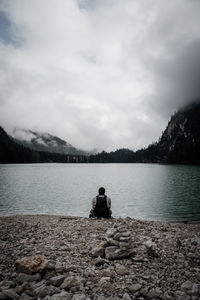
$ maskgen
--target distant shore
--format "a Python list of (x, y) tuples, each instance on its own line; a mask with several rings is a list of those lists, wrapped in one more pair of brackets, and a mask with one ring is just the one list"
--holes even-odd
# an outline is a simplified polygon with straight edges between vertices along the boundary
[[(62, 295), (68, 299), (138, 299), (198, 299), (200, 291), (200, 224), (191, 224), (173, 223), (135, 220), (131, 218), (91, 219), (82, 217), (41, 215), (20, 215), (0, 217), (0, 294), (1, 298), (6, 293), (15, 293), (16, 299), (30, 299), (43, 298), (50, 295), (52, 299), (61, 299)], [(102, 254), (101, 258), (95, 257), (95, 248), (106, 242), (106, 233), (109, 228), (123, 228), (130, 232), (132, 244), (133, 253), (130, 257), (113, 260), (106, 259)], [(51, 267), (42, 272), (37, 278), (23, 276), (16, 272), (15, 265), (16, 260), (33, 255), (42, 255)], [(74, 279), (77, 283), (76, 287), (58, 284), (54, 282), (56, 275)], [(153, 251), (148, 251), (148, 247), (152, 247)]]

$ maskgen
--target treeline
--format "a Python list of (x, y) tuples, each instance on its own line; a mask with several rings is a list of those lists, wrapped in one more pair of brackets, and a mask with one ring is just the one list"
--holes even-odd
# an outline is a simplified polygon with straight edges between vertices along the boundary
[(180, 143), (175, 145), (174, 149), (169, 152), (165, 151), (161, 148), (160, 148), (158, 143), (155, 143), (144, 149), (139, 150), (135, 152), (128, 149), (120, 149), (113, 152), (108, 153), (104, 151), (96, 155), (93, 155), (88, 158), (89, 163), (156, 163), (177, 164), (200, 164), (200, 159), (199, 155), (200, 151), (200, 143), (196, 144), (184, 145)]
[(92, 163), (151, 163), (149, 162), (154, 163), (162, 162), (162, 160), (157, 150), (157, 143), (150, 145), (148, 148), (139, 150), (135, 152), (131, 150), (127, 149), (119, 149), (115, 151), (108, 153), (104, 151), (100, 153), (95, 155), (91, 155), (89, 158), (89, 162)]
[(1, 164), (8, 163), (45, 163), (49, 162), (68, 163), (78, 163), (85, 162), (87, 161), (87, 157), (80, 155), (75, 156), (73, 155), (69, 155), (53, 153), (38, 151), (34, 151), (19, 144), (12, 140), (7, 134), (1, 126), (0, 128), (0, 162)]
[(171, 117), (171, 119), (168, 124), (159, 141), (150, 145), (146, 149), (141, 149), (135, 152), (128, 149), (121, 149), (108, 153), (104, 151), (95, 155), (86, 156), (82, 155), (70, 155), (37, 151), (31, 150), (17, 143), (7, 135), (7, 134), (0, 126), (0, 163), (38, 163), (49, 162), (72, 163), (151, 163), (175, 163), (196, 164), (200, 164), (200, 102), (196, 102), (179, 111)]
[(148, 146), (147, 148), (139, 150), (135, 152), (128, 149), (122, 149), (112, 152), (108, 153), (104, 151), (100, 154), (94, 155), (89, 158), (90, 162), (103, 163), (117, 163), (115, 162), (124, 163), (173, 163), (196, 164), (200, 164), (200, 101), (197, 101), (180, 110), (172, 116), (165, 130), (159, 140), (159, 141)]

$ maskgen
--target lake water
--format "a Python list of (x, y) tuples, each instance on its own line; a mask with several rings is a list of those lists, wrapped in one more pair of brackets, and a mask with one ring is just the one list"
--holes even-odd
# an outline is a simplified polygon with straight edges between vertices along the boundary
[(138, 219), (172, 221), (179, 221), (200, 222), (200, 166), (163, 165), (153, 164), (19, 164), (15, 165), (0, 165), (0, 215), (35, 214), (69, 215), (78, 216), (88, 216), (91, 205), (92, 197), (96, 195), (99, 187), (103, 185), (106, 189), (106, 194), (111, 197), (113, 216), (130, 217)]

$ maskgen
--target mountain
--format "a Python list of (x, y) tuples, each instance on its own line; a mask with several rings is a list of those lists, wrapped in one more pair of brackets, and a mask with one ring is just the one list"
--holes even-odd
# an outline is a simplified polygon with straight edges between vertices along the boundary
[(135, 152), (127, 149), (120, 149), (113, 152), (108, 153), (104, 151), (96, 155), (91, 155), (89, 161), (92, 162), (120, 162), (124, 163), (128, 162), (131, 163), (135, 162), (150, 163), (177, 163), (196, 164), (200, 164), (200, 102), (198, 101), (185, 107), (181, 109), (172, 116), (167, 126), (159, 140), (159, 141), (150, 145), (146, 149), (141, 149)]
[(34, 156), (35, 154), (29, 149), (27, 149), (21, 145), (18, 144), (11, 140), (7, 133), (6, 133), (2, 127), (0, 127), (0, 163), (21, 163), (32, 162), (36, 161), (36, 157)]
[(0, 163), (42, 163), (47, 162), (72, 163), (87, 162), (87, 157), (82, 155), (69, 155), (58, 153), (53, 153), (41, 151), (38, 151), (32, 150), (20, 144), (15, 142), (4, 130), (1, 126), (0, 128)]
[(76, 155), (88, 155), (91, 153), (81, 150), (80, 150), (74, 147), (69, 143), (59, 138), (48, 133), (37, 133), (39, 132), (23, 129), (19, 129), (15, 128), (12, 135), (15, 141), (16, 142), (23, 145), (28, 148), (38, 151), (43, 151), (53, 153), (67, 154)]
[[(31, 131), (21, 131), (21, 135), (20, 139), (16, 139), (10, 138), (4, 130), (0, 126), (0, 163), (13, 163), (46, 162), (79, 162), (102, 163), (132, 163), (136, 162), (151, 163), (175, 163), (196, 164), (200, 164), (200, 102), (195, 102), (177, 111), (171, 118), (159, 141), (150, 145), (145, 149), (141, 149), (135, 152), (128, 149), (121, 149), (108, 153), (104, 151), (101, 153), (89, 156), (81, 155), (82, 151), (78, 150), (66, 142), (49, 134), (41, 134)], [(44, 151), (32, 150), (24, 146), (25, 144), (33, 149), (39, 149)], [(55, 153), (53, 151), (60, 151), (60, 153)], [(23, 132), (25, 136), (21, 136)], [(65, 150), (67, 154), (63, 154)]]
[(200, 163), (200, 156), (199, 158), (200, 150), (200, 102), (195, 102), (181, 109), (171, 117), (171, 119), (168, 124), (157, 145), (157, 152), (161, 159), (167, 162), (172, 163)]

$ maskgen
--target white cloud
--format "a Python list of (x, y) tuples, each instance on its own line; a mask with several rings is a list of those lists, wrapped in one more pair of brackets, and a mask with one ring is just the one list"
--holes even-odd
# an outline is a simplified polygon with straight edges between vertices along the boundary
[(1, 9), (10, 23), (10, 35), (7, 40), (0, 40), (0, 109), (1, 125), (8, 129), (15, 126), (44, 131), (61, 137), (76, 146), (87, 149), (97, 147), (101, 149), (112, 150), (116, 148), (125, 147), (136, 149), (146, 146), (153, 141), (157, 140), (165, 126), (171, 113), (181, 105), (200, 94), (198, 81), (199, 75), (199, 46), (200, 34), (199, 27), (200, 23), (199, 14), (200, 2), (195, 0), (171, 0), (166, 2), (155, 0), (144, 1), (120, 0), (100, 1), (78, 0), (59, 1), (51, 0), (8, 0), (1, 3)]

